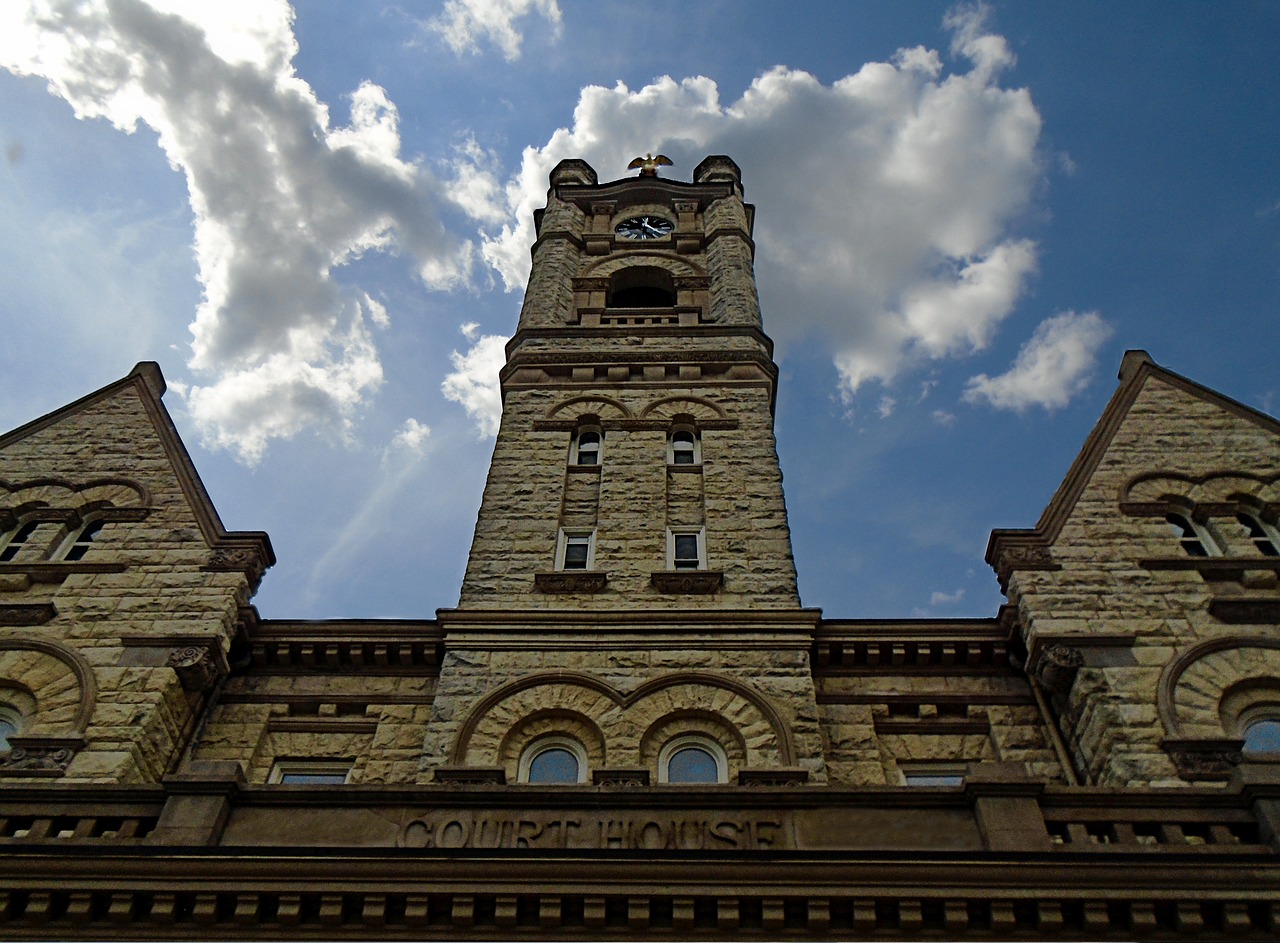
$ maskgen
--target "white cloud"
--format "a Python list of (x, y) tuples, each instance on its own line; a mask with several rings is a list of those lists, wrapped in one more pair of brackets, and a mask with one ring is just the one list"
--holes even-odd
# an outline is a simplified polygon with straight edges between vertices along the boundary
[(888, 418), (893, 414), (896, 404), (896, 400), (892, 397), (886, 394), (881, 397), (877, 407), (877, 412), (880, 418)]
[(1082, 314), (1069, 311), (1047, 319), (1038, 326), (1032, 336), (1020, 350), (1011, 369), (995, 378), (981, 374), (970, 379), (964, 398), (970, 402), (986, 401), (997, 408), (1021, 410), (1034, 405), (1052, 409), (1064, 406), (1087, 385), (1099, 348), (1114, 332), (1095, 311)]
[(487, 38), (498, 46), (507, 60), (512, 61), (519, 57), (523, 34), (516, 28), (516, 21), (533, 14), (543, 15), (558, 36), (561, 23), (561, 11), (557, 0), (447, 0), (440, 15), (427, 22), (427, 26), (439, 34), (456, 54), (479, 52), (479, 40)]
[(983, 31), (982, 9), (967, 9), (949, 16), (957, 52), (971, 67), (947, 74), (938, 52), (920, 47), (900, 51), (891, 62), (873, 62), (827, 86), (806, 72), (780, 67), (759, 76), (739, 100), (723, 105), (716, 83), (707, 77), (661, 78), (642, 88), (589, 86), (581, 91), (572, 126), (555, 131), (544, 146), (526, 148), (521, 166), (504, 191), (510, 221), (486, 239), (481, 250), (511, 291), (522, 288), (528, 273), (533, 211), (545, 201), (547, 173), (563, 157), (583, 157), (607, 180), (619, 173), (631, 157), (656, 148), (674, 158), (686, 179), (695, 163), (709, 153), (728, 153), (742, 164), (748, 198), (758, 204), (759, 281), (769, 332), (783, 342), (810, 336), (829, 343), (844, 395), (851, 396), (869, 381), (886, 382), (922, 361), (967, 354), (985, 347), (1015, 305), (1036, 267), (1036, 246), (1012, 233), (1044, 173), (1037, 147), (1042, 122), (1027, 90), (1001, 87), (1000, 72), (1014, 61), (1003, 39)]
[(931, 417), (939, 426), (948, 427), (953, 426), (956, 420), (956, 415), (945, 410), (940, 409), (936, 409), (931, 412)]
[(344, 433), (364, 399), (381, 382), (381, 367), (366, 324), (388, 324), (387, 311), (364, 292), (337, 283), (334, 270), (368, 250), (395, 249), (411, 257), (426, 284), (448, 288), (467, 282), (472, 246), (448, 234), (439, 218), (446, 187), (419, 163), (401, 158), (397, 111), (382, 89), (366, 82), (352, 94), (350, 124), (333, 127), (327, 107), (293, 72), (292, 10), (284, 0), (238, 0), (232, 3), (35, 0), (0, 8), (0, 64), (18, 74), (39, 76), (83, 118), (101, 117), (130, 133), (140, 122), (154, 129), (171, 164), (185, 174), (195, 219), (195, 249), (204, 296), (194, 321), (191, 364), (206, 380), (188, 391), (188, 406), (206, 441), (233, 449), (247, 462), (259, 458), (269, 441), (314, 425)]
[(408, 418), (391, 440), (391, 449), (401, 449), (422, 455), (432, 430), (414, 418)]
[[(455, 351), (450, 354), (454, 370), (442, 382), (442, 391), (446, 398), (462, 405), (476, 423), (481, 436), (497, 435), (502, 410), (499, 373), (505, 362), (505, 345), (509, 338), (495, 335), (484, 335), (479, 338), (465, 355)], [(475, 332), (467, 333), (468, 325), (463, 325), (463, 332), (470, 338)]]
[(930, 606), (936, 606), (956, 603), (963, 599), (965, 595), (965, 588), (960, 588), (952, 593), (947, 593), (939, 591), (935, 591), (931, 594), (930, 601)]

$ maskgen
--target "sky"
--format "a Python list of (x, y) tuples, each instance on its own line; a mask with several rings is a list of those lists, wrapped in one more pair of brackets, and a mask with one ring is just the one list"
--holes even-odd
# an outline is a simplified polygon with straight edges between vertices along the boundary
[(650, 150), (675, 160), (663, 174), (686, 181), (704, 155), (727, 153), (741, 166), (747, 199), (756, 205), (756, 267), (765, 321), (781, 371), (776, 426), (802, 599), (832, 618), (993, 617), (1002, 599), (983, 554), (991, 528), (1033, 526), (1112, 392), (1123, 350), (1145, 348), (1161, 364), (1274, 416), (1280, 409), (1280, 67), (1280, 3), (1097, 2), (945, 4), (899, 0), (852, 2), (473, 0), (393, 3), (311, 0), (294, 8), (278, 0), (19, 0), (0, 7), (0, 428), (12, 428), (125, 375), (138, 360), (158, 360), (170, 385), (165, 400), (227, 527), (269, 531), (278, 560), (255, 600), (265, 618), (424, 618), (455, 605), (499, 415), (496, 373), (521, 305), (535, 210), (545, 202), (548, 170), (564, 157), (584, 157), (605, 181), (629, 175), (627, 161)]

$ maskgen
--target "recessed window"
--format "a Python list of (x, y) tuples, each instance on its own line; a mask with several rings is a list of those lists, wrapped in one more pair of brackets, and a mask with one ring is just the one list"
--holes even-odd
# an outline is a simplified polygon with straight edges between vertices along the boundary
[(1244, 756), (1252, 758), (1257, 757), (1280, 758), (1280, 719), (1270, 718), (1263, 718), (1247, 724), (1244, 730), (1244, 743), (1242, 749)]
[(37, 521), (28, 521), (20, 524), (6, 539), (0, 538), (0, 562), (14, 560), (26, 545), (31, 542), (41, 522)]
[(727, 782), (727, 757), (719, 744), (705, 737), (694, 735), (688, 735), (675, 738), (667, 744), (659, 754), (659, 782), (674, 784), (713, 784)]
[(914, 787), (951, 787), (963, 785), (965, 776), (965, 764), (957, 763), (925, 762), (926, 763), (898, 764), (898, 770), (904, 785)]
[(529, 747), (521, 758), (519, 773), (519, 781), (532, 784), (574, 784), (586, 781), (587, 757), (582, 745), (569, 737), (542, 737)]
[(594, 532), (561, 532), (558, 556), (557, 568), (563, 570), (587, 570), (592, 568), (594, 553)]
[(1177, 536), (1184, 552), (1189, 556), (1197, 557), (1216, 556), (1220, 555), (1221, 551), (1206, 527), (1194, 521), (1186, 514), (1174, 512), (1166, 514), (1165, 520)]
[(9, 738), (18, 734), (24, 726), (25, 718), (22, 712), (12, 705), (5, 703), (0, 703), (0, 752), (6, 752), (10, 749)]
[(1277, 549), (1277, 539), (1270, 528), (1259, 518), (1252, 513), (1241, 512), (1236, 515), (1236, 519), (1245, 530), (1258, 551), (1267, 556), (1276, 556), (1280, 555)]
[(698, 436), (692, 429), (678, 429), (673, 431), (669, 439), (668, 454), (668, 463), (672, 465), (701, 465), (700, 443)]
[(670, 569), (679, 570), (706, 569), (705, 550), (705, 536), (702, 529), (684, 531), (674, 530), (668, 532), (668, 563)]
[(282, 760), (275, 763), (270, 774), (269, 783), (285, 785), (324, 785), (343, 784), (349, 781), (352, 763), (346, 760)]
[(580, 466), (595, 466), (601, 463), (603, 435), (601, 431), (594, 429), (582, 429), (575, 435), (571, 448), (571, 463)]
[(58, 558), (69, 561), (77, 561), (83, 558), (104, 526), (104, 519), (95, 519), (87, 522), (67, 537), (59, 550)]

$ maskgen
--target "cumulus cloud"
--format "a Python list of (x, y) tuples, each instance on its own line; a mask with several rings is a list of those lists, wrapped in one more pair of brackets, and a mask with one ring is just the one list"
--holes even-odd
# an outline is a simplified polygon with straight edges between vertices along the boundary
[(1067, 405), (1071, 397), (1086, 387), (1100, 347), (1114, 331), (1095, 311), (1081, 314), (1069, 311), (1047, 319), (1039, 325), (1029, 340), (1020, 350), (1010, 370), (996, 377), (981, 374), (971, 378), (966, 388), (965, 399), (970, 402), (986, 401), (995, 407), (1020, 411), (1032, 405), (1053, 409)]
[(952, 593), (947, 593), (940, 591), (933, 591), (930, 598), (930, 605), (933, 606), (952, 604), (956, 603), (963, 599), (965, 595), (965, 588), (960, 588)]
[(1003, 39), (987, 30), (982, 8), (966, 8), (947, 17), (960, 67), (948, 72), (938, 51), (920, 47), (901, 50), (890, 62), (873, 62), (828, 86), (804, 71), (779, 66), (758, 77), (738, 100), (725, 104), (710, 77), (660, 78), (640, 89), (590, 86), (581, 91), (571, 127), (557, 129), (544, 146), (526, 148), (521, 167), (504, 188), (509, 222), (486, 238), (481, 251), (511, 291), (522, 288), (528, 273), (533, 211), (545, 200), (547, 172), (563, 157), (584, 157), (608, 180), (632, 157), (655, 147), (676, 159), (682, 177), (707, 153), (730, 153), (743, 167), (747, 196), (762, 207), (758, 220), (759, 280), (769, 331), (781, 341), (813, 337), (830, 345), (844, 396), (851, 397), (868, 381), (888, 382), (904, 370), (927, 360), (965, 355), (985, 347), (1016, 304), (1036, 266), (1036, 246), (1013, 231), (1044, 174), (1037, 146), (1042, 122), (1028, 92), (999, 83), (1013, 58)]
[(419, 454), (423, 452), (431, 432), (430, 428), (426, 425), (413, 418), (408, 418), (391, 440), (391, 449), (401, 449)]
[(446, 231), (439, 214), (449, 200), (444, 183), (419, 162), (401, 158), (397, 110), (381, 88), (366, 82), (351, 94), (349, 123), (335, 127), (326, 105), (293, 72), (292, 12), (285, 0), (246, 0), (206, 4), (173, 0), (34, 0), (0, 9), (0, 64), (17, 74), (42, 76), (81, 118), (104, 118), (126, 132), (142, 124), (154, 129), (171, 164), (185, 174), (195, 221), (195, 250), (204, 297), (192, 326), (192, 366), (204, 379), (188, 389), (188, 407), (207, 441), (236, 450), (244, 460), (257, 461), (269, 441), (314, 425), (344, 434), (365, 397), (381, 383), (381, 368), (368, 324), (387, 325), (387, 311), (364, 291), (338, 283), (334, 271), (369, 250), (396, 250), (411, 257), (426, 284), (446, 289), (467, 282), (472, 246)]
[(557, 0), (447, 0), (440, 15), (428, 21), (427, 27), (440, 35), (455, 53), (478, 53), (480, 40), (486, 38), (498, 46), (508, 62), (519, 58), (523, 35), (516, 25), (516, 21), (535, 14), (545, 18), (558, 35), (561, 22), (561, 11)]
[[(505, 362), (505, 347), (508, 337), (493, 335), (484, 335), (479, 337), (465, 354), (454, 351), (450, 354), (453, 368), (442, 383), (442, 392), (447, 399), (459, 403), (476, 423), (478, 431), (484, 436), (496, 435), (500, 424), (502, 407), (499, 383), (499, 373)], [(463, 334), (472, 340), (476, 332), (475, 325), (469, 323), (462, 326)]]

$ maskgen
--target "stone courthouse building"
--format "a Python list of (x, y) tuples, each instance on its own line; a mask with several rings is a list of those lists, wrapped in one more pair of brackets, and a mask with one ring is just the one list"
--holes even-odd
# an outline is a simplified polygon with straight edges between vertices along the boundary
[(1037, 523), (993, 533), (987, 554), (1009, 602), (988, 619), (854, 620), (827, 617), (799, 601), (772, 425), (777, 376), (753, 280), (753, 216), (733, 160), (704, 159), (687, 183), (642, 173), (606, 184), (581, 160), (558, 164), (538, 223), (530, 285), (501, 377), (504, 411), (458, 605), (421, 620), (263, 620), (249, 602), (273, 555), (266, 533), (225, 530), (162, 403), (164, 381), (153, 363), (0, 439), (0, 935), (24, 938), (818, 938), (1275, 939), (1280, 931), (1280, 423), (1130, 351), (1114, 396)]

